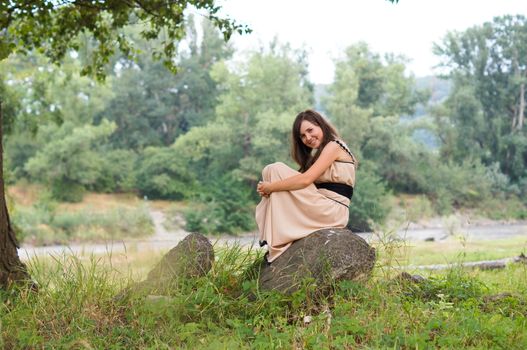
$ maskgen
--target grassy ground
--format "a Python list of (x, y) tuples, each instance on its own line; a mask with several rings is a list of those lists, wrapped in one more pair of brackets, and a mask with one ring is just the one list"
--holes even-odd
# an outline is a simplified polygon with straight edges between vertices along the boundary
[[(315, 283), (307, 283), (303, 289), (290, 296), (261, 292), (256, 281), (244, 274), (254, 260), (262, 257), (262, 251), (248, 251), (239, 247), (216, 247), (216, 260), (213, 268), (205, 277), (175, 282), (167, 298), (153, 298), (141, 294), (117, 300), (115, 296), (125, 287), (144, 278), (148, 272), (160, 259), (163, 252), (130, 250), (126, 252), (96, 256), (91, 255), (38, 257), (27, 262), (31, 274), (40, 286), (39, 292), (13, 291), (0, 293), (0, 349), (428, 349), (527, 349), (527, 265), (511, 265), (502, 270), (488, 271), (453, 269), (439, 272), (409, 271), (427, 277), (424, 283), (416, 284), (394, 278), (408, 265), (442, 264), (517, 256), (526, 252), (527, 238), (518, 238), (495, 241), (467, 241), (451, 236), (444, 241), (409, 244), (402, 242), (377, 240), (372, 243), (377, 248), (378, 262), (371, 279), (363, 284), (348, 282), (335, 283), (331, 296), (321, 296)], [(93, 208), (93, 215), (136, 206), (138, 199), (128, 196), (87, 195), (81, 204), (57, 204), (54, 211), (85, 216), (86, 208)], [(21, 195), (19, 205), (46, 209), (37, 196), (28, 192)], [(167, 212), (180, 210), (168, 202), (154, 202), (152, 208)], [(426, 217), (428, 210), (425, 204), (421, 208), (407, 213), (408, 218)], [(411, 207), (415, 208), (422, 199), (416, 198)]]
[[(514, 238), (497, 240), (476, 240), (466, 241), (460, 238), (451, 237), (443, 241), (433, 242), (415, 242), (411, 243), (399, 242), (389, 243), (390, 251), (385, 252), (385, 256), (381, 255), (380, 259), (393, 266), (421, 265), (432, 264), (445, 264), (487, 260), (493, 260), (518, 256), (522, 253), (527, 254), (527, 237), (519, 236)], [(383, 245), (380, 241), (372, 245)]]
[[(168, 298), (157, 299), (138, 295), (119, 300), (113, 298), (120, 290), (133, 281), (141, 280), (161, 257), (161, 253), (133, 253), (99, 256), (66, 256), (36, 259), (29, 262), (31, 273), (41, 286), (38, 293), (22, 292), (2, 295), (3, 302), (0, 307), (1, 327), (0, 348), (13, 349), (297, 349), (422, 349), (430, 348), (513, 349), (527, 349), (527, 266), (518, 264), (499, 271), (465, 271), (456, 269), (439, 273), (426, 273), (427, 281), (418, 285), (393, 279), (401, 271), (385, 263), (394, 260), (400, 250), (410, 249), (423, 263), (431, 262), (443, 253), (433, 251), (429, 255), (419, 247), (400, 247), (384, 244), (376, 246), (381, 257), (370, 281), (364, 284), (345, 282), (335, 284), (333, 296), (325, 297), (318, 294), (316, 285), (307, 283), (305, 288), (291, 296), (260, 292), (255, 281), (244, 277), (243, 273), (254, 259), (261, 257), (261, 252), (247, 251), (238, 247), (216, 248), (217, 259), (213, 268), (205, 277), (175, 283)], [(494, 298), (497, 293), (508, 293)], [(428, 261), (426, 256), (436, 256)]]

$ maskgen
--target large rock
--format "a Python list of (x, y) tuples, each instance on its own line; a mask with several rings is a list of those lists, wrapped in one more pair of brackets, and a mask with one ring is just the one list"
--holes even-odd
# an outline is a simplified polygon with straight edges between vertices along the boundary
[(171, 279), (181, 277), (198, 277), (206, 275), (211, 268), (214, 260), (214, 250), (208, 238), (198, 233), (191, 233), (184, 238), (176, 247), (172, 248), (152, 270), (148, 274), (147, 280)]
[(173, 285), (180, 278), (200, 277), (206, 275), (211, 268), (214, 260), (214, 250), (209, 240), (204, 236), (198, 233), (193, 233), (188, 235), (165, 255), (157, 265), (149, 272), (147, 277), (144, 281), (137, 283), (130, 288), (122, 292), (117, 298), (120, 298), (132, 291), (143, 293), (167, 294), (172, 289)]
[(298, 290), (303, 280), (310, 277), (314, 278), (321, 290), (331, 285), (334, 281), (347, 280), (363, 280), (368, 278), (375, 264), (375, 250), (364, 239), (348, 230), (333, 228), (315, 231), (308, 236), (296, 241), (280, 256), (270, 264), (263, 262), (260, 268), (260, 288), (267, 291), (274, 290), (288, 294)]

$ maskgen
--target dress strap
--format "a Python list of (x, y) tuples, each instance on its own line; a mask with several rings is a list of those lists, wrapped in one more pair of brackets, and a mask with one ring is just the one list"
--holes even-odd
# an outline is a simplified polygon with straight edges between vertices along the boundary
[(334, 141), (344, 150), (349, 154), (352, 159), (353, 163), (356, 164), (356, 159), (354, 155), (351, 152), (347, 146), (347, 145), (342, 142), (342, 141), (335, 139)]

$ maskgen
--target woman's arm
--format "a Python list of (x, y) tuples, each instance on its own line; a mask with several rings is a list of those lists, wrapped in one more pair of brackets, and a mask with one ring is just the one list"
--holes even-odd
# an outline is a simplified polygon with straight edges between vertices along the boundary
[(266, 196), (273, 192), (299, 190), (297, 189), (302, 189), (313, 183), (338, 157), (341, 151), (340, 147), (334, 142), (329, 142), (324, 148), (316, 162), (305, 172), (279, 181), (271, 182), (260, 182), (257, 187), (258, 193), (263, 196)]

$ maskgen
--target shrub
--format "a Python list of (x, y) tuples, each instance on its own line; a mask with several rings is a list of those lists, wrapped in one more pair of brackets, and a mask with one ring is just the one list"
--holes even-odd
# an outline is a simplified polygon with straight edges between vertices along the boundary
[(142, 195), (146, 195), (150, 198), (175, 199), (180, 199), (190, 196), (193, 190), (195, 180), (193, 175), (187, 169), (177, 154), (172, 148), (147, 147), (140, 156), (135, 174), (137, 188)]
[(90, 188), (98, 192), (129, 192), (135, 190), (135, 174), (134, 172), (137, 159), (137, 155), (134, 151), (121, 149), (116, 149), (105, 152), (101, 154), (101, 161), (102, 167), (97, 181)]
[(87, 125), (76, 127), (71, 123), (64, 123), (53, 135), (52, 139), (48, 142), (26, 163), (24, 169), (33, 179), (51, 186), (53, 195), (55, 199), (74, 202), (80, 200), (86, 187), (96, 183), (100, 175), (102, 167), (101, 155), (96, 150), (96, 146), (105, 140), (115, 129), (115, 124), (104, 121), (99, 126)]
[(81, 202), (86, 191), (84, 186), (80, 183), (63, 180), (64, 181), (57, 181), (51, 181), (51, 193), (54, 199), (60, 201), (76, 203), (77, 202)]
[(186, 222), (186, 229), (189, 231), (195, 231), (203, 233), (237, 233), (250, 230), (254, 228), (254, 208), (253, 201), (251, 197), (252, 191), (248, 188), (240, 181), (234, 179), (230, 176), (226, 175), (210, 186), (208, 191), (202, 194), (199, 200), (203, 205), (192, 210), (188, 210), (185, 214)]
[(360, 232), (371, 231), (373, 223), (382, 223), (386, 218), (390, 210), (388, 199), (388, 193), (385, 184), (370, 165), (366, 163), (360, 167), (357, 173), (357, 184), (354, 190), (354, 194), (350, 206), (350, 210), (348, 226), (352, 231)]
[(447, 214), (452, 211), (452, 208), (467, 207), (475, 207), (482, 201), (492, 196), (492, 183), (487, 174), (487, 170), (481, 163), (468, 161), (461, 164), (457, 164), (444, 162), (439, 159), (431, 162), (430, 166), (423, 168), (424, 173), (427, 181), (423, 185), (423, 192), (427, 194), (432, 200), (437, 210), (442, 214)]
[(420, 219), (427, 218), (433, 216), (433, 211), (432, 204), (428, 198), (423, 195), (418, 195), (413, 200), (405, 205), (406, 213), (406, 218), (408, 221), (415, 222), (419, 221)]
[(6, 139), (5, 152), (4, 150), (5, 164), (5, 169), (9, 169), (8, 173), (12, 175), (5, 179), (7, 183), (13, 183), (24, 177), (30, 177), (24, 167), (26, 162), (35, 155), (38, 150), (38, 144), (34, 136), (30, 133), (23, 133), (19, 135), (12, 135)]
[(525, 205), (527, 205), (527, 176), (519, 180), (518, 185), (520, 197)]
[(503, 194), (493, 197), (479, 203), (477, 210), (479, 212), (485, 217), (495, 220), (513, 219), (522, 220), (527, 219), (527, 207), (517, 196), (509, 196), (507, 197)]

